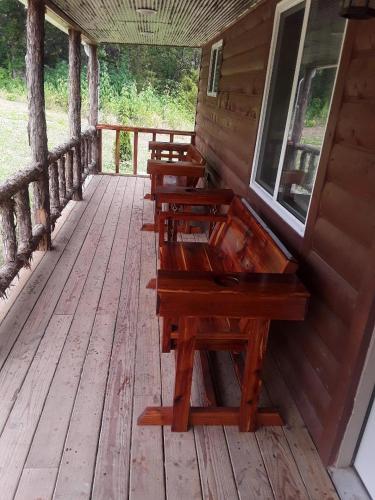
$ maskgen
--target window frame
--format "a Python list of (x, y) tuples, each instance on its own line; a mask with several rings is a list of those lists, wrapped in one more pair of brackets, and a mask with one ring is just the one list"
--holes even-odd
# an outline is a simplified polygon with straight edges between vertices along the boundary
[[(317, 175), (320, 165), (321, 153), (318, 161), (314, 183), (304, 223), (282, 205), (277, 198), (278, 196), (289, 131), (292, 117), (298, 84), (298, 80), (302, 59), (310, 13), (312, 0), (283, 0), (277, 4), (275, 12), (274, 22), (264, 90), (255, 149), (250, 180), (250, 188), (264, 201), (295, 231), (301, 236), (304, 236), (315, 188)], [(280, 156), (274, 190), (272, 195), (256, 181), (256, 175), (260, 164), (259, 159), (269, 99), (269, 95), (273, 73), (276, 68), (274, 65), (280, 27), (281, 15), (286, 11), (305, 1), (305, 10), (298, 50), (290, 100), (288, 110)], [(328, 116), (323, 139), (321, 151), (323, 150), (326, 138), (328, 122), (330, 118), (333, 97), (334, 97), (346, 33), (347, 27), (347, 21), (344, 28), (343, 36), (332, 93), (328, 110)]]
[(217, 97), (218, 92), (213, 90), (210, 90), (210, 84), (212, 73), (214, 76), (213, 75), (212, 85), (212, 89), (216, 88), (215, 87), (215, 80), (218, 60), (217, 56), (218, 52), (218, 48), (219, 49), (223, 47), (223, 39), (222, 39), (215, 43), (211, 46), (210, 61), (207, 90), (207, 95), (211, 97)]

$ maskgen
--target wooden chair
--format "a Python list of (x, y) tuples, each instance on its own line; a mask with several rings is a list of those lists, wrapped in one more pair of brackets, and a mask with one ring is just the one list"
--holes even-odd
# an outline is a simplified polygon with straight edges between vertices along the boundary
[(146, 195), (145, 198), (155, 201), (154, 212), (154, 224), (147, 223), (143, 225), (142, 230), (151, 231), (157, 231), (158, 227), (158, 215), (161, 209), (161, 205), (156, 201), (155, 196), (157, 189), (164, 186), (181, 187), (196, 187), (200, 179), (204, 179), (206, 172), (205, 166), (206, 162), (195, 146), (191, 144), (171, 143), (151, 141), (148, 146), (151, 152), (151, 158), (147, 164), (147, 171), (151, 179), (151, 193)]
[[(138, 420), (141, 425), (171, 425), (173, 431), (186, 431), (189, 425), (238, 425), (241, 431), (253, 431), (260, 425), (282, 425), (281, 417), (275, 409), (258, 409), (258, 403), (261, 384), (260, 374), (267, 343), (270, 320), (303, 320), (309, 294), (296, 276), (297, 263), (281, 243), (246, 203), (238, 197), (234, 197), (227, 214), (215, 213), (202, 215), (169, 211), (160, 213), (160, 269), (157, 276), (157, 312), (163, 319), (163, 353), (176, 348), (176, 368), (173, 407), (148, 407)], [(240, 376), (242, 395), (239, 407), (235, 408), (220, 407), (190, 408), (190, 397), (194, 354), (195, 350), (243, 352), (244, 361)], [(200, 218), (207, 222), (216, 224), (209, 241), (205, 243), (178, 242), (172, 233), (165, 241), (165, 229), (170, 223), (187, 217)]]

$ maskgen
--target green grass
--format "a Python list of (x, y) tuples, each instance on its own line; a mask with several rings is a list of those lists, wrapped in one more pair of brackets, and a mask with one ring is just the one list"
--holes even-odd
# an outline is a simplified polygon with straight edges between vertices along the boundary
[[(22, 101), (17, 101), (6, 99), (0, 96), (0, 183), (17, 171), (26, 167), (31, 163), (31, 158), (27, 132), (28, 114), (27, 103)], [(69, 139), (68, 119), (67, 112), (52, 110), (47, 110), (46, 114), (47, 122), (48, 146), (51, 149), (58, 145), (63, 143)], [(113, 148), (114, 134), (113, 137), (105, 137), (103, 148), (103, 162), (106, 167), (106, 171), (114, 171), (113, 152)], [(87, 126), (87, 122), (83, 117), (82, 124), (83, 129)]]
[[(23, 101), (15, 101), (0, 96), (0, 183), (19, 170), (28, 166), (31, 162), (30, 149), (28, 145), (27, 126), (28, 116), (27, 103)], [(49, 150), (69, 139), (67, 111), (47, 110), (47, 129)], [(103, 170), (107, 172), (114, 172), (114, 153), (115, 131), (103, 131)], [(145, 173), (148, 155), (148, 143), (152, 138), (152, 134), (139, 134), (138, 159), (138, 173)], [(132, 161), (121, 164), (120, 173), (133, 173)], [(106, 121), (116, 123), (115, 119), (107, 114)], [(189, 137), (182, 137), (176, 140), (183, 142), (189, 142)], [(169, 140), (169, 136), (158, 136), (158, 140)], [(82, 128), (87, 127), (87, 122), (83, 117)], [(185, 123), (179, 128), (193, 128)], [(167, 123), (162, 123), (163, 128), (169, 128)], [(133, 134), (131, 134), (131, 141), (133, 146)], [(144, 126), (143, 122), (136, 125)]]
[[(27, 104), (24, 102), (17, 102), (5, 99), (0, 97), (0, 182), (31, 163), (30, 149), (28, 143), (27, 127), (28, 115)], [(52, 111), (47, 111), (47, 124), (50, 149), (68, 139), (68, 135), (67, 113)]]

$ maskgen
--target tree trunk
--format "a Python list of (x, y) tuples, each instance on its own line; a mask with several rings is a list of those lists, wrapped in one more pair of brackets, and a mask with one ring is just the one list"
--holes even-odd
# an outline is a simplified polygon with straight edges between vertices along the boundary
[[(70, 136), (79, 140), (81, 132), (81, 45), (81, 33), (70, 28), (69, 33), (69, 118)], [(72, 198), (77, 201), (82, 200), (82, 178), (81, 155), (81, 148), (79, 143), (75, 148), (73, 171), (74, 186), (75, 192)]]
[(27, 42), (26, 71), (28, 95), (29, 119), (28, 127), (32, 158), (37, 163), (41, 163), (44, 168), (39, 180), (34, 183), (34, 199), (35, 221), (37, 224), (41, 224), (45, 227), (46, 232), (39, 244), (39, 249), (43, 250), (47, 250), (51, 248), (50, 214), (50, 209), (48, 183), (48, 149), (45, 112), (44, 85), (44, 19), (45, 5), (44, 0), (29, 0), (27, 14)]
[[(99, 64), (97, 54), (97, 47), (94, 45), (89, 45), (88, 49), (89, 53), (88, 70), (89, 96), (89, 125), (94, 127), (98, 124), (99, 102)], [(92, 149), (92, 155), (91, 162), (95, 164), (94, 173), (98, 171), (98, 156), (99, 152), (98, 143), (98, 137)]]

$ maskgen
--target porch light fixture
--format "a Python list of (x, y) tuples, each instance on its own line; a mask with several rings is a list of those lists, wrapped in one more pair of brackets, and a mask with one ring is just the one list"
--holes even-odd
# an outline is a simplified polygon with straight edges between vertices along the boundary
[(157, 10), (149, 8), (137, 8), (136, 11), (138, 14), (146, 16), (150, 16), (150, 17), (156, 14), (157, 12)]
[(344, 18), (359, 20), (368, 19), (375, 16), (375, 0), (342, 0), (341, 11), (341, 16), (346, 17)]
[(154, 34), (154, 32), (150, 31), (140, 31), (140, 34), (146, 36), (153, 36)]

